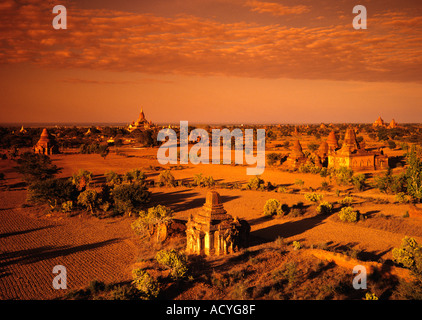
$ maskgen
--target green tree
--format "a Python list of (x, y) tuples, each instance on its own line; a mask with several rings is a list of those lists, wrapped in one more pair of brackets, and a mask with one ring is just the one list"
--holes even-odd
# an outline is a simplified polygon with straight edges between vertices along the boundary
[(179, 279), (185, 277), (188, 271), (187, 260), (187, 256), (181, 252), (171, 249), (173, 250), (163, 250), (159, 251), (156, 255), (156, 259), (158, 263), (171, 270), (171, 277), (174, 279)]
[(149, 202), (151, 198), (151, 194), (148, 189), (145, 183), (133, 183), (131, 184), (127, 184), (117, 185), (113, 188), (112, 193), (112, 198), (113, 196), (115, 210), (119, 213), (127, 213), (130, 215), (139, 210)]
[[(162, 224), (168, 224), (173, 218), (174, 213), (172, 209), (162, 205), (158, 205), (150, 208), (146, 211), (140, 211), (139, 218), (134, 221), (131, 225), (132, 229), (138, 234), (142, 236), (146, 235), (148, 232), (152, 233), (160, 230), (159, 226)], [(160, 236), (159, 232), (157, 232), (157, 241)]]
[(78, 191), (75, 186), (69, 180), (65, 179), (46, 179), (48, 180), (37, 181), (30, 184), (28, 188), (28, 201), (35, 203), (48, 203), (52, 208), (56, 208), (57, 206), (61, 205), (65, 202), (70, 201), (75, 201), (78, 195)]
[(90, 210), (91, 214), (94, 214), (96, 206), (98, 202), (99, 198), (98, 199), (98, 194), (95, 190), (91, 189), (88, 189), (80, 193), (77, 199), (78, 204), (79, 204), (85, 207)]
[(132, 270), (133, 279), (132, 283), (139, 292), (141, 294), (141, 298), (145, 300), (149, 300), (155, 298), (159, 295), (160, 291), (160, 286), (158, 280), (153, 277), (144, 269), (139, 268)]
[(406, 237), (402, 239), (401, 247), (392, 249), (393, 260), (398, 263), (411, 270), (418, 278), (422, 278), (422, 248), (413, 237)]
[(53, 177), (62, 170), (59, 168), (56, 165), (52, 164), (51, 159), (47, 155), (31, 153), (32, 152), (26, 152), (21, 155), (16, 161), (17, 165), (15, 168), (19, 173), (23, 175), (23, 180), (29, 183), (53, 178)]
[(407, 190), (408, 194), (418, 201), (422, 201), (422, 162), (418, 153), (415, 146), (412, 146), (411, 150), (408, 154), (406, 159), (407, 163), (406, 175), (407, 179)]

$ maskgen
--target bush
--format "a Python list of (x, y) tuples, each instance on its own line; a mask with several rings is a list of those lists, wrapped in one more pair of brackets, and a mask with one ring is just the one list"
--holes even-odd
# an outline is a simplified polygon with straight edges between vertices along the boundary
[(76, 173), (74, 173), (70, 179), (73, 184), (77, 187), (79, 191), (84, 190), (90, 183), (92, 179), (92, 172), (85, 170), (81, 169)]
[(174, 177), (170, 171), (171, 170), (164, 170), (166, 171), (161, 172), (158, 177), (158, 184), (161, 186), (173, 187), (176, 186), (176, 182)]
[(338, 202), (342, 205), (348, 206), (351, 206), (353, 202), (353, 197), (350, 196), (346, 196)]
[(128, 171), (124, 176), (124, 180), (129, 183), (137, 182), (141, 183), (145, 181), (146, 177), (145, 173), (142, 171), (138, 169), (133, 169), (132, 171)]
[(411, 202), (410, 201), (410, 197), (403, 192), (398, 192), (400, 193), (396, 194), (395, 198), (397, 202), (402, 204), (407, 203)]
[(339, 213), (339, 217), (341, 221), (346, 222), (357, 222), (359, 218), (359, 213), (358, 211), (354, 211), (352, 207), (348, 206), (341, 209), (341, 210)]
[(402, 265), (406, 268), (410, 269), (418, 278), (422, 278), (422, 248), (413, 237), (406, 237), (402, 239), (402, 243), (400, 248), (395, 248), (392, 250), (393, 260), (397, 263)]
[(193, 183), (197, 186), (204, 187), (211, 187), (215, 186), (215, 181), (212, 176), (204, 177), (203, 178), (202, 173), (194, 175), (193, 179)]
[(155, 257), (158, 263), (171, 270), (171, 277), (176, 280), (185, 277), (188, 271), (187, 262), (187, 256), (184, 254), (173, 249), (171, 250), (162, 250), (157, 253)]
[[(157, 206), (149, 208), (147, 212), (145, 211), (140, 211), (139, 218), (131, 224), (132, 229), (138, 234), (142, 236), (148, 233), (148, 231), (152, 231), (156, 230), (158, 226), (164, 223), (171, 221), (174, 213), (170, 208), (161, 205), (157, 205)], [(157, 231), (157, 239), (160, 237)]]
[(357, 191), (363, 191), (366, 185), (366, 176), (363, 174), (357, 174), (359, 175), (354, 175), (351, 180), (352, 183), (354, 187)]
[(89, 189), (86, 190), (80, 193), (77, 199), (78, 204), (83, 206), (90, 210), (91, 214), (94, 214), (96, 207), (98, 203), (98, 194), (95, 190)]
[(267, 163), (269, 166), (273, 166), (279, 164), (282, 158), (282, 155), (278, 153), (268, 153), (266, 156)]
[(119, 213), (129, 213), (129, 215), (140, 209), (144, 206), (150, 202), (151, 194), (145, 184), (146, 183), (134, 183), (132, 184), (124, 184), (115, 186), (112, 191), (113, 201), (114, 199), (115, 210)]
[(264, 215), (268, 216), (277, 215), (283, 215), (284, 213), (281, 203), (276, 199), (271, 199), (267, 200), (264, 206)]
[(318, 202), (322, 200), (323, 199), (323, 195), (322, 194), (312, 193), (306, 193), (304, 196), (307, 201), (314, 202)]
[(264, 190), (265, 188), (265, 181), (258, 176), (254, 176), (256, 177), (250, 179), (246, 187), (247, 189), (252, 190)]
[(331, 213), (333, 208), (332, 204), (326, 201), (322, 201), (324, 202), (320, 202), (316, 209), (317, 213), (324, 214), (329, 214)]
[(73, 201), (65, 201), (67, 202), (63, 202), (61, 206), (61, 209), (63, 213), (70, 213), (72, 211), (73, 207)]
[(122, 183), (122, 179), (121, 175), (120, 175), (113, 171), (109, 171), (104, 174), (107, 183), (113, 185), (117, 184), (121, 184)]
[(132, 271), (133, 280), (132, 283), (139, 292), (141, 294), (141, 298), (147, 300), (158, 297), (160, 290), (159, 282), (154, 278), (146, 271), (140, 268), (133, 270)]
[(307, 163), (300, 165), (298, 169), (299, 172), (304, 173), (320, 174), (321, 170), (322, 169), (318, 166), (312, 163)]
[(47, 179), (49, 180), (38, 181), (33, 183), (29, 185), (28, 190), (28, 201), (35, 203), (47, 203), (53, 208), (60, 206), (64, 203), (68, 201), (73, 201), (77, 200), (78, 192), (76, 188), (69, 180), (59, 179)]
[(42, 154), (38, 154), (27, 152), (21, 155), (16, 161), (18, 165), (15, 168), (19, 173), (23, 175), (23, 180), (29, 183), (44, 180), (51, 179), (62, 170), (52, 163), (51, 164), (51, 159), (47, 156)]
[(341, 166), (341, 167), (335, 170), (334, 169), (334, 174), (336, 181), (339, 185), (346, 185), (350, 184), (351, 181), (353, 176), (353, 170), (347, 167), (343, 166)]

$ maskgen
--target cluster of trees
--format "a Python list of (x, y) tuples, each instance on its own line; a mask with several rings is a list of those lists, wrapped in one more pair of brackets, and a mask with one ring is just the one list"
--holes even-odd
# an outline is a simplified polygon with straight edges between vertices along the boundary
[(24, 153), (16, 160), (17, 164), (16, 170), (23, 175), (23, 179), (28, 183), (29, 201), (35, 203), (48, 204), (52, 210), (60, 210), (64, 212), (69, 212), (77, 208), (84, 209), (93, 214), (100, 216), (105, 215), (107, 216), (126, 213), (130, 215), (136, 214), (149, 203), (151, 194), (148, 190), (145, 173), (137, 169), (128, 172), (123, 176), (110, 172), (106, 173), (106, 179), (107, 183), (103, 184), (99, 187), (91, 187), (92, 177), (92, 173), (85, 170), (80, 170), (69, 178), (55, 178), (55, 175), (62, 170), (52, 163), (48, 156), (40, 154)]
[(407, 165), (405, 170), (399, 174), (393, 175), (391, 169), (389, 169), (383, 174), (374, 177), (373, 186), (384, 193), (388, 193), (399, 194), (403, 193), (408, 195), (415, 201), (422, 202), (422, 161), (420, 152), (413, 146), (406, 156), (406, 161)]

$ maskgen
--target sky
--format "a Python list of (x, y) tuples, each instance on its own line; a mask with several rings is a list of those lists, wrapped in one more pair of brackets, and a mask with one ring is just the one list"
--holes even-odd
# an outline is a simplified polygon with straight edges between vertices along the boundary
[[(418, 0), (174, 0), (56, 0), (3, 0), (0, 5), (0, 123), (129, 123), (137, 119), (142, 107), (148, 120), (161, 124), (189, 121), (193, 123), (269, 123), (273, 124), (296, 123), (371, 123), (381, 116), (387, 123), (393, 118), (399, 123), (422, 121), (422, 2)], [(52, 22), (56, 14), (51, 11), (57, 3), (67, 8), (67, 29), (53, 29)], [(356, 15), (352, 11), (355, 5), (364, 5), (367, 10), (367, 29), (354, 30), (352, 23)]]

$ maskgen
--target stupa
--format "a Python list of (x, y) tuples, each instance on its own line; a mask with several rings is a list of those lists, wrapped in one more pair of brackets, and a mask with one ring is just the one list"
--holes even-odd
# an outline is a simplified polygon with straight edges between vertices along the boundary
[(398, 126), (398, 125), (395, 120), (394, 118), (393, 118), (388, 127), (390, 129), (397, 128)]
[(334, 130), (332, 130), (329, 135), (326, 141), (328, 146), (328, 150), (331, 151), (333, 151), (339, 147), (337, 138)]
[(34, 148), (34, 152), (36, 153), (48, 155), (55, 154), (59, 152), (58, 147), (55, 142), (53, 138), (51, 137), (46, 128), (44, 128), (41, 135), (40, 139), (37, 143)]
[(293, 145), (292, 151), (289, 155), (286, 161), (286, 162), (289, 166), (290, 167), (296, 169), (301, 165), (307, 162), (307, 158), (304, 154), (302, 150), (302, 147), (299, 141), (300, 140), (295, 140), (294, 144)]
[(385, 126), (384, 120), (383, 120), (380, 115), (378, 118), (373, 124), (374, 127), (381, 127)]
[(219, 193), (215, 191), (209, 191), (206, 196), (206, 201), (203, 207), (197, 214), (191, 215), (186, 225), (187, 244), (186, 251), (189, 254), (221, 255), (233, 253), (238, 249), (247, 245), (247, 239), (249, 235), (250, 227), (247, 221), (234, 218), (225, 211)]

